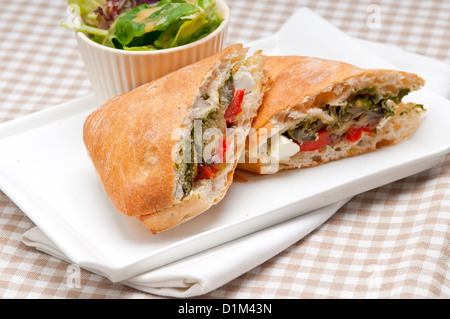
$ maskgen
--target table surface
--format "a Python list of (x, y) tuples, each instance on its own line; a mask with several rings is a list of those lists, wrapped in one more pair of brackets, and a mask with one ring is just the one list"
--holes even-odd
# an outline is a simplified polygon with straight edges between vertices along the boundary
[[(306, 237), (266, 262), (200, 298), (450, 298), (449, 248), (450, 244), (450, 154), (437, 167), (356, 196), (329, 220)], [(66, 16), (66, 1), (47, 1), (3, 0), (0, 16), (0, 123), (92, 93), (74, 37), (58, 25)], [(271, 35), (299, 8), (308, 7), (348, 34), (354, 37), (398, 46), (405, 50), (450, 63), (450, 0), (379, 0), (375, 1), (353, 0), (277, 0), (240, 1), (228, 0), (232, 17), (228, 39), (229, 44), (254, 40)], [(0, 298), (161, 298), (110, 281), (90, 272), (81, 270), (81, 288), (70, 288), (66, 285), (67, 263), (28, 247), (21, 242), (21, 235), (35, 225), (4, 193), (0, 192)], [(378, 28), (370, 28), (368, 22), (374, 4), (382, 17)]]

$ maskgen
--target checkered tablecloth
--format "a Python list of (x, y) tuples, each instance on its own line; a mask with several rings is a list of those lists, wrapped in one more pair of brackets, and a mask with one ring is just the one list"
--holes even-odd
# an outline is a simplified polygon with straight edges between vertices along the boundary
[[(444, 161), (432, 169), (356, 196), (324, 224), (300, 241), (273, 258), (223, 286), (201, 297), (210, 298), (450, 298), (450, 155)], [(65, 17), (66, 1), (47, 1), (1, 0), (0, 20), (0, 123), (91, 93), (91, 89), (72, 33), (57, 26)], [(273, 34), (297, 8), (308, 7), (353, 37), (396, 45), (406, 50), (450, 63), (450, 0), (338, 0), (268, 0), (248, 1), (228, 0), (232, 17), (228, 39), (229, 43), (252, 41)], [(102, 277), (82, 270), (79, 288), (69, 288), (67, 284), (68, 264), (26, 246), (21, 242), (21, 235), (35, 224), (0, 190), (0, 298), (161, 298), (118, 284), (114, 284)], [(381, 13), (377, 28), (368, 28), (368, 19), (373, 6)]]

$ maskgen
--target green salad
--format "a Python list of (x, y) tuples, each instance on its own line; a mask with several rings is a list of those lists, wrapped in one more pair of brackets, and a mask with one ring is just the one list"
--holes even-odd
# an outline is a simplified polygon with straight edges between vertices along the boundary
[(71, 17), (61, 23), (62, 26), (85, 33), (94, 41), (108, 47), (125, 50), (158, 50), (176, 47), (196, 41), (211, 33), (222, 23), (223, 19), (215, 9), (215, 0), (93, 0), (68, 0)]

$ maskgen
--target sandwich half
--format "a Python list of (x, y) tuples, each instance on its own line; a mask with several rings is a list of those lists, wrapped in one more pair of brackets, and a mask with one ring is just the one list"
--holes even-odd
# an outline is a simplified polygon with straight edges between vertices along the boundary
[(248, 57), (247, 50), (240, 43), (227, 48), (213, 56), (181, 69), (126, 93), (111, 99), (89, 115), (84, 124), (83, 138), (87, 150), (106, 193), (115, 207), (125, 215), (135, 217), (154, 233), (164, 231), (182, 223), (205, 211), (222, 199), (231, 183), (238, 160), (244, 150), (246, 138), (263, 96), (263, 88), (266, 77), (263, 66), (263, 59), (259, 51)]
[(424, 86), (424, 80), (417, 75), (393, 70), (371, 69), (362, 69), (346, 63), (309, 57), (293, 56), (265, 56), (265, 66), (269, 75), (269, 79), (265, 96), (252, 125), (253, 131), (249, 137), (245, 153), (237, 168), (260, 174), (271, 174), (286, 169), (311, 167), (348, 157), (374, 151), (386, 146), (398, 143), (410, 135), (419, 127), (424, 111), (423, 105), (402, 102), (405, 95)]

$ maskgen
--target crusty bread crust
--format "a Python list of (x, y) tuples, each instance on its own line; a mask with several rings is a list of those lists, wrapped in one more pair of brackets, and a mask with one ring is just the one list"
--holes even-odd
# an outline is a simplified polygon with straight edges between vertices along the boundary
[(155, 234), (169, 229), (175, 226), (185, 222), (202, 213), (209, 209), (212, 206), (222, 200), (233, 181), (233, 174), (237, 164), (237, 163), (233, 165), (232, 169), (229, 169), (226, 175), (226, 179), (220, 192), (213, 197), (209, 196), (203, 196), (199, 197), (195, 196), (189, 196), (176, 204), (154, 213), (146, 214), (137, 217), (137, 219), (153, 232)]
[[(202, 85), (224, 64), (232, 65), (245, 58), (247, 51), (241, 44), (236, 44), (211, 57), (181, 69), (126, 93), (111, 99), (88, 116), (84, 124), (83, 139), (90, 157), (106, 193), (116, 208), (125, 215), (136, 217), (155, 233), (170, 228), (187, 219), (204, 211), (223, 197), (232, 180), (233, 165), (226, 174), (231, 176), (221, 186), (222, 192), (218, 194), (210, 194), (206, 198), (190, 197), (180, 201), (173, 198), (176, 180), (172, 151), (179, 141), (173, 138), (173, 131), (183, 127), (183, 123)], [(252, 101), (254, 112), (248, 120), (250, 124), (262, 99), (262, 92), (261, 97)]]
[(252, 122), (262, 101), (264, 88), (267, 78), (261, 51), (257, 51), (252, 56), (248, 57), (244, 64), (251, 72), (255, 80), (255, 88), (253, 92), (245, 95), (242, 106), (243, 112), (242, 117), (237, 126), (242, 136), (235, 138), (235, 151), (232, 158), (233, 162), (224, 169), (222, 174), (215, 178), (204, 187), (200, 187), (200, 193), (196, 192), (192, 192), (181, 201), (176, 202), (176, 204), (165, 208), (157, 212), (138, 216), (138, 220), (155, 233), (169, 229), (177, 225), (187, 221), (204, 212), (222, 200), (233, 181), (234, 172), (237, 166), (238, 161), (245, 149), (245, 145), (246, 137), (250, 131)]
[[(263, 100), (253, 124), (258, 140), (264, 127), (266, 135), (274, 135), (285, 130), (294, 123), (318, 110), (325, 105), (338, 105), (344, 102), (352, 92), (374, 85), (379, 88), (382, 92), (396, 95), (400, 89), (408, 88), (412, 91), (417, 90), (424, 85), (424, 80), (415, 74), (393, 70), (369, 69), (362, 69), (346, 63), (309, 57), (293, 56), (265, 56), (265, 66), (269, 74), (268, 85)], [(414, 132), (420, 124), (421, 113), (411, 112), (407, 116), (398, 114), (388, 120), (375, 136), (365, 136), (356, 143), (344, 141), (332, 147), (328, 146), (321, 150), (297, 153), (288, 162), (277, 165), (264, 165), (259, 159), (255, 161), (249, 160), (247, 149), (245, 160), (239, 163), (238, 168), (244, 170), (260, 174), (271, 174), (284, 169), (316, 166), (330, 161), (373, 151), (385, 146), (396, 144)]]
[[(254, 129), (265, 127), (269, 128), (278, 123), (274, 122), (280, 112), (295, 109), (300, 112), (306, 112), (312, 108), (317, 108), (335, 101), (341, 96), (345, 95), (347, 89), (354, 88), (372, 83), (378, 85), (385, 86), (387, 90), (395, 91), (395, 89), (408, 87), (415, 90), (422, 86), (424, 81), (415, 74), (394, 70), (362, 69), (344, 62), (309, 57), (295, 56), (265, 56), (265, 66), (269, 74), (269, 80), (263, 100), (253, 124)], [(339, 88), (340, 92), (335, 92), (333, 88)], [(347, 83), (347, 87), (341, 86)]]

